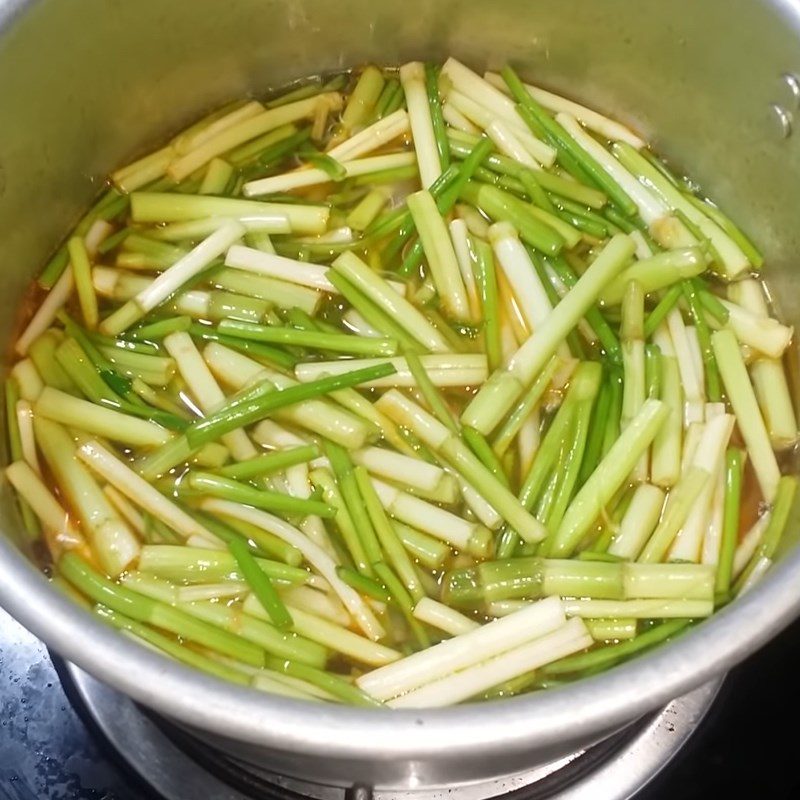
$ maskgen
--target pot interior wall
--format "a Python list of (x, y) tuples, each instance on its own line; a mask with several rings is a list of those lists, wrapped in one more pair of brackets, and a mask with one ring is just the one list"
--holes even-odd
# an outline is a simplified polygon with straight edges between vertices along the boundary
[[(798, 102), (781, 76), (800, 69), (800, 22), (788, 2), (657, 0), (496, 0), (407, 0), (403, 2), (300, 0), (168, 0), (85, 0), (79, 5), (51, 0), (0, 2), (0, 245), (4, 264), (0, 277), (0, 338), (7, 343), (25, 286), (100, 187), (106, 172), (142, 153), (207, 110), (239, 95), (260, 93), (299, 77), (371, 61), (394, 64), (414, 58), (442, 58), (452, 54), (479, 70), (511, 60), (525, 77), (595, 106), (641, 130), (679, 170), (684, 165), (744, 227), (767, 256), (768, 274), (784, 319), (800, 323), (800, 293), (792, 291), (800, 242), (797, 214), (800, 203), (798, 135), (782, 138), (771, 103), (795, 113)], [(0, 503), (0, 527), (9, 532), (20, 528), (7, 492)]]

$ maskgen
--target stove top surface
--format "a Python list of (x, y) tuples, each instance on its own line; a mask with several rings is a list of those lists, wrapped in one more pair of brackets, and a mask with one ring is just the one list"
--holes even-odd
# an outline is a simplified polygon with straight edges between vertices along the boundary
[[(0, 799), (8, 800), (159, 800), (127, 767), (94, 727), (92, 720), (78, 712), (66, 693), (60, 677), (63, 666), (52, 660), (45, 647), (0, 610)], [(726, 795), (730, 797), (796, 798), (800, 790), (800, 775), (795, 765), (796, 737), (785, 735), (785, 722), (800, 715), (800, 693), (796, 688), (796, 675), (800, 659), (800, 621), (730, 674), (713, 706), (689, 743), (652, 783), (637, 794), (635, 800), (698, 800)]]

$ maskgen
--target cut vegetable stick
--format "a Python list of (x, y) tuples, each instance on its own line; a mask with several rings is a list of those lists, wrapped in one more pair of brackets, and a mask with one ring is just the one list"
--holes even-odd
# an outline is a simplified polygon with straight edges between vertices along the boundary
[(162, 273), (157, 278), (125, 305), (103, 320), (100, 326), (101, 331), (108, 335), (116, 335), (125, 330), (147, 313), (162, 303), (188, 281), (203, 270), (232, 244), (244, 235), (244, 227), (235, 221), (229, 221)]
[(431, 683), (438, 679), (486, 660), (553, 631), (564, 625), (565, 617), (561, 601), (557, 598), (549, 598), (531, 604), (516, 614), (505, 617), (406, 657), (392, 664), (367, 673), (356, 680), (357, 685), (377, 699), (387, 700)]
[(462, 92), (451, 90), (448, 95), (448, 105), (458, 114), (472, 124), (485, 131), (495, 143), (499, 151), (505, 156), (537, 170), (540, 169), (539, 164), (549, 167), (555, 162), (555, 150), (534, 136), (522, 120), (512, 109), (513, 117), (499, 117), (488, 108)]
[(167, 169), (168, 174), (174, 181), (181, 181), (216, 157), (248, 141), (288, 123), (312, 116), (320, 103), (326, 103), (330, 109), (341, 109), (341, 96), (335, 92), (329, 92), (261, 112), (239, 120), (234, 124), (219, 130), (181, 156), (171, 161)]
[(36, 402), (34, 413), (50, 420), (81, 429), (93, 434), (135, 446), (156, 446), (166, 443), (171, 437), (171, 433), (159, 425), (146, 419), (138, 419), (127, 414), (73, 396), (46, 386)]
[[(307, 429), (322, 434), (347, 447), (362, 447), (374, 434), (374, 430), (362, 419), (324, 399), (310, 399), (284, 408), (276, 415), (280, 419), (286, 419)], [(221, 382), (237, 390), (268, 380), (278, 389), (289, 388), (296, 382), (281, 373), (266, 368), (256, 361), (221, 344), (210, 342), (203, 351), (203, 356), (211, 371)], [(343, 361), (346, 366), (355, 362)]]
[(558, 629), (519, 647), (426, 685), (399, 697), (389, 700), (387, 704), (393, 708), (410, 708), (439, 707), (461, 702), (499, 684), (530, 672), (544, 665), (584, 650), (594, 643), (583, 621), (574, 618)]
[(461, 219), (452, 219), (448, 226), (449, 234), (457, 260), (458, 265), (466, 291), (469, 305), (469, 322), (478, 322), (481, 318), (481, 304), (479, 291), (475, 275), (472, 268), (472, 261), (470, 253), (470, 245), (467, 224)]
[(85, 548), (86, 544), (84, 537), (71, 521), (67, 512), (43, 482), (38, 474), (26, 462), (18, 461), (6, 467), (5, 474), (12, 486), (27, 503), (41, 521), (46, 533), (52, 557), (57, 559), (63, 550)]
[(33, 410), (30, 402), (24, 399), (17, 400), (15, 411), (21, 446), (23, 459), (37, 475), (41, 475), (41, 470), (37, 454), (35, 438), (33, 427)]
[(351, 252), (345, 252), (336, 258), (331, 265), (333, 270), (341, 274), (358, 288), (416, 340), (426, 348), (435, 352), (449, 352), (451, 348), (442, 335), (417, 308), (393, 291), (386, 281), (369, 268), (358, 256)]
[(664, 492), (659, 488), (651, 484), (643, 483), (636, 488), (629, 506), (620, 523), (619, 529), (607, 550), (612, 555), (627, 559), (636, 559), (657, 525), (664, 503)]
[(711, 521), (712, 501), (718, 485), (717, 477), (722, 469), (725, 451), (736, 420), (733, 415), (723, 414), (709, 419), (705, 426), (692, 463), (708, 472), (711, 477), (704, 486), (669, 551), (668, 561), (685, 561), (697, 563), (701, 560), (701, 552), (704, 535), (708, 530)]
[(254, 117), (265, 110), (264, 106), (258, 101), (252, 100), (206, 124), (192, 127), (173, 139), (172, 145), (177, 155), (182, 155), (198, 148), (220, 133), (247, 119)]
[(450, 126), (464, 132), (477, 135), (480, 134), (481, 129), (470, 120), (450, 102), (445, 102), (442, 108), (443, 120)]
[(571, 555), (580, 540), (612, 497), (627, 478), (634, 465), (649, 446), (667, 415), (667, 408), (658, 400), (648, 399), (637, 416), (614, 443), (586, 482), (574, 497), (563, 518), (549, 552), (552, 556), (565, 557)]
[(444, 604), (425, 596), (415, 605), (413, 613), (416, 618), (453, 636), (459, 635), (476, 629), (480, 627), (479, 623)]
[(402, 108), (394, 112), (363, 129), (353, 136), (337, 144), (325, 153), (330, 157), (340, 162), (351, 161), (379, 148), (410, 130), (410, 120), (408, 112)]
[(680, 374), (683, 391), (685, 397), (684, 416), (685, 427), (694, 422), (702, 421), (704, 416), (704, 395), (702, 374), (698, 374), (696, 367), (696, 360), (692, 354), (691, 345), (687, 335), (686, 328), (679, 309), (674, 308), (667, 314), (667, 324)]
[(402, 491), (374, 478), (372, 483), (384, 508), (394, 518), (433, 536), (461, 550), (480, 553), (486, 550), (489, 539), (488, 531), (480, 525), (463, 519), (452, 513)]
[(565, 112), (557, 112), (556, 119), (571, 138), (597, 162), (605, 172), (615, 180), (634, 202), (642, 218), (648, 226), (656, 225), (669, 215), (669, 209), (661, 199), (641, 184), (599, 143), (584, 131), (574, 116)]
[[(287, 173), (263, 178), (245, 183), (242, 188), (243, 195), (248, 198), (289, 191), (331, 182), (331, 175), (322, 168), (304, 168)], [(341, 162), (345, 177), (350, 178), (365, 176), (387, 170), (413, 166), (417, 162), (414, 153), (400, 152)]]
[(336, 565), (329, 555), (292, 525), (266, 512), (224, 500), (206, 499), (201, 502), (201, 508), (212, 513), (217, 513), (246, 521), (272, 533), (301, 551), (309, 564), (325, 578), (366, 635), (374, 641), (380, 639), (384, 632), (382, 627), (358, 593), (340, 579), (336, 572)]
[(257, 229), (269, 233), (291, 233), (315, 235), (326, 233), (330, 210), (327, 206), (319, 205), (272, 203), (236, 198), (226, 198), (174, 193), (136, 192), (131, 195), (131, 218), (136, 223), (159, 223), (201, 221), (207, 226), (211, 224), (215, 229), (233, 219), (248, 227), (247, 220), (258, 220)]
[(371, 474), (414, 488), (430, 492), (437, 492), (444, 485), (449, 486), (453, 481), (442, 468), (435, 464), (385, 448), (377, 447), (368, 447), (352, 453), (352, 460), (357, 464), (365, 466)]
[(133, 533), (117, 514), (88, 470), (76, 458), (74, 442), (62, 426), (36, 415), (34, 419), (34, 428), (39, 446), (60, 490), (74, 511), (84, 530), (93, 552), (102, 568), (108, 575), (117, 576), (137, 558), (141, 546)]
[(338, 293), (336, 287), (332, 285), (325, 275), (329, 268), (326, 266), (301, 262), (274, 254), (265, 253), (255, 249), (234, 244), (227, 252), (225, 262), (226, 266), (286, 281), (330, 293)]
[(220, 543), (219, 539), (208, 529), (161, 494), (154, 486), (143, 479), (115, 455), (96, 441), (92, 441), (82, 445), (77, 451), (77, 457), (99, 475), (110, 483), (144, 510), (161, 520), (178, 533), (186, 537), (197, 535), (213, 543)]
[[(177, 332), (164, 337), (163, 344), (169, 354), (174, 358), (180, 373), (203, 413), (208, 414), (217, 410), (227, 401), (225, 397), (190, 335), (184, 332)], [(258, 453), (244, 430), (237, 430), (224, 435), (221, 440), (236, 460), (241, 461), (255, 457)]]
[(733, 279), (749, 268), (750, 263), (747, 257), (733, 239), (705, 214), (687, 199), (676, 186), (638, 152), (635, 148), (624, 142), (618, 142), (612, 145), (612, 152), (627, 169), (635, 174), (641, 182), (646, 184), (668, 207), (682, 213), (692, 223), (697, 226), (702, 234), (708, 239), (721, 260), (720, 265), (728, 279)]
[(410, 62), (400, 67), (399, 75), (405, 96), (420, 177), (423, 189), (429, 188), (443, 172), (438, 153), (426, 90), (424, 66), (421, 62)]
[(470, 315), (469, 302), (456, 255), (444, 221), (430, 192), (424, 190), (407, 195), (406, 201), (424, 250), (425, 258), (443, 309), (454, 320), (467, 320)]
[(61, 276), (39, 306), (25, 329), (16, 340), (15, 349), (18, 355), (25, 356), (31, 344), (52, 324), (61, 308), (65, 305), (71, 295), (74, 288), (74, 280), (72, 268), (69, 263)]
[(633, 253), (634, 245), (627, 236), (619, 235), (613, 237), (567, 295), (554, 309), (548, 320), (548, 324), (534, 333), (507, 363), (505, 367), (493, 373), (462, 414), (461, 421), (487, 435), (496, 427), (522, 392), (555, 353), (568, 333), (585, 314), (608, 281), (618, 273)]
[(714, 612), (713, 600), (646, 599), (628, 600), (580, 600), (568, 599), (563, 602), (566, 613), (570, 617), (593, 618), (632, 618), (636, 619), (701, 618), (709, 616)]
[(780, 476), (780, 472), (761, 413), (734, 334), (729, 329), (712, 333), (712, 344), (728, 399), (736, 416), (738, 426), (747, 447), (751, 462), (764, 498), (769, 503), (774, 500)]
[[(569, 113), (589, 129), (599, 134), (602, 138), (614, 141), (625, 141), (635, 148), (640, 150), (646, 144), (643, 140), (624, 125), (593, 110), (547, 90), (525, 83), (525, 87), (534, 99), (545, 108), (553, 113), (564, 112)], [(505, 82), (499, 73), (485, 72), (484, 79), (496, 88), (503, 92), (507, 91)]]
[(723, 462), (720, 466), (716, 479), (712, 498), (711, 511), (708, 526), (703, 537), (701, 556), (701, 563), (716, 566), (719, 562), (722, 543), (724, 516), (725, 478), (725, 466)]
[[(293, 621), (292, 630), (299, 635), (358, 661), (375, 667), (394, 662), (400, 658), (400, 653), (393, 649), (377, 643), (321, 617), (295, 607), (289, 606)], [(268, 620), (266, 613), (253, 595), (249, 595), (242, 606), (244, 612), (260, 619)]]
[(738, 577), (743, 571), (754, 555), (758, 547), (769, 524), (771, 513), (768, 511), (761, 514), (755, 522), (741, 538), (735, 549), (732, 573), (733, 578)]

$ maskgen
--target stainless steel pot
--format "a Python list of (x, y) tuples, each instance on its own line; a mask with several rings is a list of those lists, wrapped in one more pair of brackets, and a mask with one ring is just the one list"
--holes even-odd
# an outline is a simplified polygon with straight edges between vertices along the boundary
[[(525, 75), (610, 112), (641, 130), (679, 167), (683, 165), (743, 224), (767, 254), (767, 274), (785, 320), (800, 323), (795, 271), (800, 244), (800, 148), (790, 135), (791, 115), (798, 110), (797, 82), (784, 76), (800, 68), (800, 4), (786, 0), (670, 0), (493, 0), (406, 0), (402, 4), (372, 0), (137, 0), (84, 0), (80, 4), (43, 0), (0, 0), (0, 335), (7, 344), (17, 306), (28, 281), (95, 192), (103, 175), (218, 103), (308, 74), (370, 61), (396, 63), (416, 57), (441, 58), (451, 53), (481, 69), (511, 59)], [(464, 782), (519, 770), (590, 742), (730, 667), (784, 627), (800, 611), (800, 553), (791, 551), (754, 591), (680, 639), (631, 663), (569, 687), (517, 699), (429, 712), (379, 712), (310, 704), (269, 696), (228, 685), (163, 659), (117, 635), (57, 594), (6, 537), (0, 537), (0, 603), (50, 646), (91, 673), (244, 760), (305, 779), (348, 785), (359, 781), (380, 787), (417, 787)], [(0, 513), (1, 526), (11, 537), (21, 526), (4, 485)]]

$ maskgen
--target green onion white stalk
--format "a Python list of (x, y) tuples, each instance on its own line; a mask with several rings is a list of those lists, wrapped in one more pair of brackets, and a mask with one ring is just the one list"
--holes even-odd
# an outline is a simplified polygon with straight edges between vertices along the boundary
[(220, 133), (247, 119), (257, 115), (266, 109), (260, 102), (252, 100), (220, 116), (212, 115), (208, 120), (202, 120), (177, 136), (172, 142), (172, 147), (176, 155), (182, 155), (196, 149)]
[(341, 106), (341, 96), (335, 92), (322, 94), (272, 109), (268, 109), (239, 121), (218, 131), (190, 149), (183, 155), (171, 160), (166, 170), (167, 174), (175, 181), (182, 180), (213, 159), (246, 142), (288, 123), (312, 116), (319, 105), (338, 110)]
[[(310, 168), (248, 182), (243, 187), (243, 194), (247, 197), (258, 197), (328, 183), (331, 179), (329, 173), (322, 169)], [(413, 153), (401, 152), (341, 162), (345, 177), (350, 178), (368, 175), (386, 170), (412, 166), (417, 162)]]
[(424, 250), (426, 260), (439, 296), (442, 307), (454, 320), (467, 320), (470, 316), (469, 302), (456, 255), (444, 221), (430, 192), (424, 190), (407, 196), (406, 201)]
[(447, 95), (448, 106), (457, 114), (472, 126), (484, 130), (494, 143), (501, 154), (531, 168), (540, 169), (540, 164), (551, 167), (555, 159), (555, 150), (535, 137), (516, 114), (498, 118), (492, 110), (463, 92), (452, 90)]
[(351, 621), (351, 617), (339, 600), (334, 595), (316, 590), (306, 586), (295, 586), (288, 588), (282, 588), (280, 594), (284, 601), (292, 608), (296, 608), (327, 620), (342, 627), (348, 627)]
[[(501, 222), (491, 226), (488, 232), (489, 238), (498, 263), (502, 269), (529, 329), (533, 331), (546, 324), (546, 320), (552, 312), (553, 308), (527, 252), (520, 241), (514, 228), (509, 223)], [(569, 351), (565, 343), (558, 348), (559, 355), (563, 358), (569, 358)]]
[(545, 535), (545, 529), (528, 512), (513, 495), (480, 461), (469, 449), (459, 436), (453, 433), (433, 416), (395, 390), (390, 390), (377, 402), (378, 407), (393, 419), (411, 430), (427, 445), (451, 465), (512, 527), (526, 542), (540, 541)]
[(428, 189), (442, 173), (442, 167), (437, 149), (430, 108), (426, 94), (424, 65), (420, 62), (410, 62), (400, 67), (399, 75), (405, 96), (420, 178), (423, 189)]
[(305, 558), (328, 582), (367, 637), (375, 641), (383, 636), (383, 628), (360, 596), (337, 576), (335, 563), (327, 553), (311, 541), (292, 525), (266, 512), (224, 500), (206, 499), (201, 502), (201, 507), (206, 510), (250, 522), (276, 535), (302, 552)]
[(627, 236), (620, 235), (613, 237), (568, 295), (556, 306), (548, 319), (548, 323), (533, 334), (508, 362), (504, 368), (493, 373), (462, 414), (462, 423), (487, 434), (493, 430), (522, 392), (526, 384), (530, 383), (558, 349), (566, 335), (591, 306), (603, 288), (620, 270), (633, 253), (633, 244)]
[(64, 429), (56, 423), (37, 416), (34, 420), (34, 427), (38, 444), (51, 471), (85, 531), (93, 550), (106, 573), (113, 576), (119, 575), (139, 554), (139, 542), (130, 529), (117, 514), (88, 470), (76, 459), (74, 443)]
[(379, 148), (408, 132), (410, 128), (410, 120), (408, 112), (403, 109), (399, 109), (360, 131), (326, 151), (326, 155), (341, 162), (351, 161)]
[(628, 600), (576, 600), (570, 599), (564, 601), (564, 607), (568, 616), (587, 618), (603, 618), (607, 617), (645, 619), (687, 619), (707, 617), (713, 613), (713, 600), (654, 599)]
[[(750, 366), (750, 372), (757, 398), (768, 429), (773, 447), (780, 449), (788, 448), (797, 440), (798, 428), (796, 416), (788, 386), (786, 375), (780, 360), (768, 358), (758, 358)], [(747, 279), (730, 285), (728, 292), (730, 299), (759, 318), (769, 317), (769, 312), (761, 285), (753, 279)]]
[(539, 165), (521, 139), (517, 137), (516, 130), (501, 120), (494, 119), (485, 126), (486, 133), (493, 142), (500, 153), (526, 166), (535, 168)]
[(702, 564), (708, 564), (716, 567), (719, 562), (723, 539), (724, 521), (725, 479), (726, 471), (725, 458), (723, 457), (716, 476), (711, 502), (711, 509), (707, 528), (703, 536), (700, 560)]
[(33, 429), (33, 410), (30, 402), (23, 399), (17, 400), (15, 411), (20, 442), (22, 456), (25, 461), (37, 475), (41, 475), (41, 469), (37, 453), (34, 430)]
[(34, 341), (51, 326), (61, 308), (67, 303), (74, 289), (74, 280), (72, 268), (69, 264), (60, 277), (39, 306), (31, 320), (16, 342), (15, 349), (18, 355), (25, 356)]
[(417, 619), (449, 634), (455, 636), (474, 630), (480, 627), (479, 623), (444, 604), (425, 596), (414, 607), (414, 615)]
[(608, 548), (609, 553), (618, 557), (633, 560), (637, 559), (642, 549), (654, 530), (660, 518), (664, 502), (664, 492), (657, 486), (645, 482), (636, 487), (630, 503), (620, 523), (619, 528)]
[(768, 503), (774, 499), (780, 474), (776, 458), (772, 449), (768, 433), (734, 334), (727, 329), (712, 334), (712, 343), (728, 398), (734, 412), (764, 498)]
[(481, 131), (480, 126), (476, 125), (451, 103), (447, 100), (443, 105), (442, 110), (443, 118), (449, 127), (469, 134), (479, 135)]
[(699, 248), (690, 247), (666, 251), (635, 262), (623, 271), (615, 279), (604, 291), (601, 297), (603, 303), (610, 305), (621, 303), (628, 282), (636, 280), (646, 295), (669, 286), (684, 278), (691, 278), (705, 271), (707, 266), (705, 257)]
[(147, 313), (162, 303), (184, 284), (204, 269), (215, 259), (223, 253), (244, 234), (244, 229), (237, 221), (230, 221), (221, 227), (181, 259), (156, 278), (150, 285), (124, 306), (102, 322), (101, 329), (106, 334), (115, 335), (125, 330)]
[(157, 446), (163, 444), (170, 439), (170, 433), (159, 425), (148, 420), (134, 418), (118, 411), (83, 400), (46, 386), (35, 403), (35, 414), (62, 424), (79, 428), (93, 434), (135, 446)]
[[(344, 446), (351, 447), (362, 447), (371, 436), (371, 429), (365, 422), (343, 409), (323, 400), (311, 399), (292, 405), (279, 412), (278, 417), (284, 418), (309, 430), (326, 435)], [(223, 383), (238, 390), (268, 379), (277, 389), (287, 388), (295, 385), (295, 381), (273, 370), (265, 368), (257, 362), (225, 346), (212, 342), (203, 350), (203, 355), (213, 374)], [(350, 365), (354, 362), (343, 362)]]
[(248, 219), (257, 220), (256, 229), (269, 233), (321, 234), (326, 231), (331, 209), (325, 206), (272, 203), (234, 198), (225, 198), (196, 195), (149, 192), (136, 192), (131, 195), (131, 214), (134, 221), (140, 223), (160, 223), (202, 221), (204, 225), (212, 225), (217, 228), (231, 220), (239, 220), (246, 228)]
[[(171, 334), (164, 339), (164, 347), (175, 360), (179, 371), (202, 412), (207, 414), (216, 410), (224, 404), (226, 398), (213, 376), (190, 335), (180, 332)], [(256, 456), (257, 452), (244, 430), (237, 430), (223, 436), (222, 441), (236, 460), (242, 461)]]
[(703, 374), (698, 372), (697, 361), (692, 351), (692, 345), (687, 334), (687, 327), (678, 308), (674, 308), (667, 314), (667, 324), (679, 371), (685, 399), (684, 410), (684, 419), (685, 425), (703, 420), (704, 414), (704, 406), (705, 400)]
[(650, 188), (669, 208), (682, 214), (708, 239), (721, 260), (720, 266), (724, 271), (727, 278), (733, 279), (749, 268), (750, 262), (739, 246), (716, 224), (685, 197), (658, 169), (653, 166), (634, 148), (623, 142), (617, 142), (612, 147), (612, 151), (623, 166), (637, 177), (642, 184)]
[(441, 468), (435, 464), (385, 448), (377, 447), (367, 447), (352, 454), (353, 461), (357, 464), (362, 465), (373, 475), (399, 484), (429, 492), (445, 491), (449, 495), (455, 488), (455, 483), (452, 477)]
[(704, 485), (695, 503), (669, 551), (669, 560), (696, 562), (700, 562), (704, 536), (707, 532), (711, 523), (712, 503), (717, 486), (717, 477), (722, 467), (724, 456), (735, 421), (733, 415), (723, 414), (709, 419), (705, 426), (692, 463), (709, 473), (710, 478)]
[(386, 281), (376, 274), (359, 258), (351, 252), (344, 252), (332, 264), (332, 269), (339, 273), (351, 282), (386, 313), (424, 347), (434, 352), (449, 352), (450, 348), (441, 334), (428, 320), (425, 316), (405, 299), (397, 295)]
[(582, 620), (573, 619), (554, 631), (474, 665), (388, 701), (388, 705), (393, 708), (407, 708), (438, 707), (460, 702), (476, 695), (500, 683), (530, 672), (542, 666), (586, 649), (594, 642)]
[(761, 317), (753, 314), (734, 303), (721, 299), (719, 300), (728, 312), (728, 322), (726, 327), (733, 331), (740, 343), (751, 347), (766, 356), (775, 359), (780, 358), (791, 340), (793, 333), (793, 329), (780, 323), (771, 317)]
[[(535, 86), (525, 82), (525, 88), (537, 102), (550, 111), (555, 113), (564, 112), (570, 114), (586, 127), (598, 134), (604, 139), (615, 141), (625, 141), (637, 150), (645, 146), (645, 142), (628, 128), (624, 125), (601, 114), (594, 110), (554, 93)], [(500, 91), (507, 92), (507, 88), (505, 82), (499, 73), (485, 72), (484, 79)]]
[(11, 376), (16, 382), (19, 388), (20, 396), (25, 400), (32, 403), (37, 400), (44, 388), (44, 383), (31, 359), (27, 358), (19, 361), (15, 364), (11, 371)]
[(479, 663), (553, 631), (564, 625), (565, 617), (561, 602), (556, 598), (548, 598), (527, 607), (517, 614), (497, 620), (438, 644), (426, 650), (412, 654), (392, 664), (370, 672), (357, 679), (357, 685), (377, 699), (386, 700), (400, 696), (439, 679)]
[(472, 258), (470, 252), (470, 247), (468, 226), (463, 219), (458, 218), (450, 221), (448, 226), (450, 237), (467, 294), (469, 309), (469, 315), (468, 322), (478, 322), (481, 318), (481, 304), (478, 286), (472, 264)]
[[(346, 628), (308, 612), (290, 606), (293, 621), (292, 630), (297, 634), (365, 664), (378, 667), (400, 659), (399, 652), (354, 633)], [(250, 594), (243, 604), (244, 612), (260, 619), (268, 619), (266, 613), (254, 596)]]
[(575, 497), (567, 510), (550, 548), (550, 555), (568, 557), (575, 549), (586, 532), (602, 510), (626, 479), (633, 467), (649, 446), (667, 416), (667, 409), (661, 401), (648, 399), (643, 405), (639, 413), (622, 433)]
[[(460, 387), (480, 385), (487, 377), (486, 357), (482, 354), (465, 354), (437, 355), (433, 354), (420, 356), (423, 366), (434, 385), (440, 387)], [(393, 374), (364, 384), (369, 388), (404, 387), (413, 387), (416, 383), (404, 358), (399, 357), (384, 359), (355, 359), (348, 361), (327, 361), (307, 362), (296, 365), (295, 374), (300, 382), (308, 382), (326, 375), (336, 375), (355, 369), (365, 368), (380, 363), (391, 363), (397, 371)]]
[(556, 114), (556, 119), (571, 138), (594, 159), (601, 167), (624, 191), (634, 202), (642, 219), (652, 228), (657, 227), (665, 217), (669, 215), (669, 210), (663, 201), (640, 183), (599, 143), (584, 131), (574, 116), (563, 111)]
[(663, 325), (656, 330), (654, 341), (661, 354), (661, 377), (660, 398), (668, 409), (668, 415), (662, 427), (657, 434), (651, 450), (651, 481), (662, 488), (674, 485), (680, 477), (683, 441), (684, 396), (679, 367), (668, 329)]
[(318, 265), (301, 262), (274, 254), (265, 253), (252, 248), (235, 245), (227, 251), (225, 262), (226, 266), (294, 283), (330, 293), (335, 293), (336, 289), (324, 275), (328, 268)]
[(77, 450), (77, 456), (97, 474), (114, 486), (143, 509), (160, 519), (184, 537), (198, 535), (212, 542), (218, 542), (217, 537), (195, 519), (161, 494), (149, 483), (143, 479), (115, 455), (95, 441), (84, 444)]
[(56, 555), (59, 551), (84, 547), (86, 543), (81, 533), (72, 523), (67, 512), (50, 491), (37, 472), (33, 470), (29, 464), (17, 460), (6, 468), (5, 474), (11, 484), (39, 518), (49, 535), (48, 544), (57, 546)]
[(448, 511), (405, 492), (382, 481), (373, 478), (373, 485), (386, 511), (395, 519), (443, 541), (461, 550), (477, 554), (485, 554), (489, 548), (490, 536), (488, 530), (476, 523), (468, 521)]

